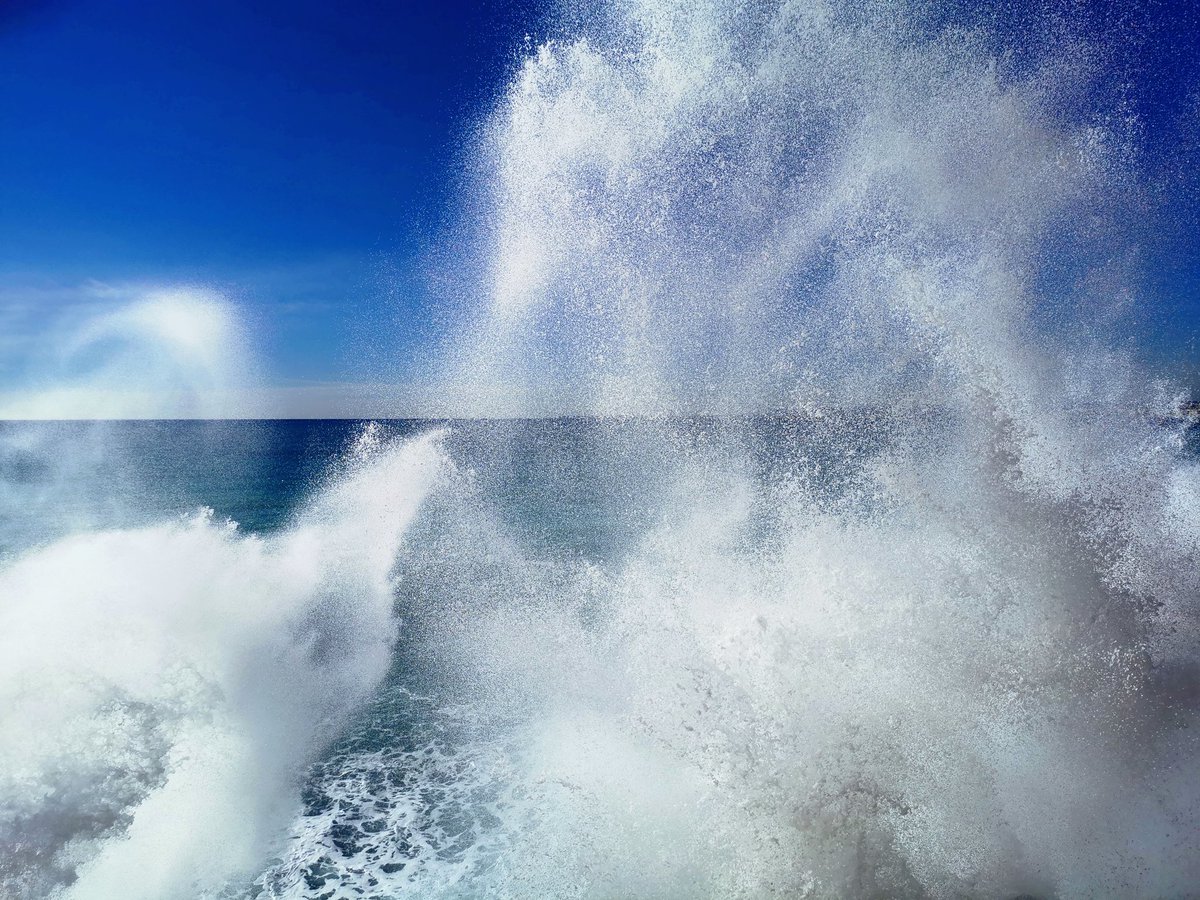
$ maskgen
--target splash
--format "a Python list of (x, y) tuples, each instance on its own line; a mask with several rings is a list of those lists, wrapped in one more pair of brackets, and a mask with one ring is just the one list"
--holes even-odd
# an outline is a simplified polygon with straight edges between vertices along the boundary
[(266, 896), (302, 897), (317, 889), (341, 896), (381, 888), (396, 897), (1175, 896), (1196, 878), (1195, 614), (1198, 490), (1195, 463), (1179, 468), (1169, 443), (1146, 447), (1128, 507), (1034, 494), (1002, 468), (979, 472), (943, 418), (881, 439), (873, 415), (790, 425), (733, 423), (672, 426), (673, 442), (649, 422), (599, 424), (581, 438), (539, 427), (526, 441), (598, 465), (595, 472), (559, 474), (522, 449), (525, 476), (566, 487), (594, 477), (590, 492), (637, 498), (641, 533), (604, 561), (530, 553), (496, 509), (497, 483), (449, 484), (425, 508), (402, 559), (404, 639), (388, 688), (311, 777), (309, 801), (279, 862), (259, 880)]
[[(524, 63), (493, 122), (486, 149), (494, 179), (484, 200), (491, 298), (474, 319), (460, 362), (468, 408), (604, 414), (748, 413), (912, 398), (935, 403), (972, 389), (1001, 398), (1048, 391), (1052, 356), (1031, 320), (1048, 244), (1066, 242), (1082, 216), (1103, 223), (1108, 197), (1120, 191), (1125, 133), (1073, 108), (1068, 98), (1086, 91), (1097, 53), (1071, 46), (1041, 67), (996, 57), (986, 33), (924, 23), (919, 6), (884, 9), (820, 3), (743, 4), (617, 3), (581, 25), (582, 37), (545, 44)], [(1090, 316), (1108, 300), (1092, 295)]]
[(80, 534), (27, 554), (0, 573), (2, 633), (0, 775), (0, 881), (7, 896), (80, 898), (202, 896), (252, 873), (293, 812), (295, 777), (386, 672), (394, 637), (392, 570), (405, 530), (442, 470), (438, 433), (429, 434), (401, 446), (377, 447), (378, 435), (369, 431), (348, 473), (319, 493), (285, 532), (268, 538), (246, 535), (206, 511), (188, 520), (135, 530)]
[[(487, 135), (490, 188), (482, 198), (489, 294), (468, 320), (447, 384), (464, 412), (576, 413), (634, 419), (619, 436), (654, 458), (596, 489), (616, 492), (631, 484), (645, 512), (640, 535), (604, 567), (517, 557), (480, 588), (474, 538), (451, 544), (473, 584), (434, 582), (436, 590), (475, 598), (470, 619), (431, 624), (431, 647), (490, 710), (493, 737), (459, 748), (480, 761), (448, 804), (473, 809), (480, 853), (433, 850), (393, 864), (428, 873), (403, 882), (417, 896), (1176, 896), (1195, 885), (1200, 813), (1195, 746), (1200, 535), (1200, 472), (1146, 411), (1168, 407), (1172, 393), (1112, 346), (1121, 301), (1095, 290), (1091, 260), (1120, 239), (1116, 219), (1132, 180), (1130, 130), (1086, 104), (1104, 54), (1050, 16), (1039, 53), (997, 54), (995, 36), (912, 5), (631, 1), (578, 18), (524, 61)], [(678, 416), (736, 416), (697, 440)], [(756, 437), (760, 414), (780, 415), (794, 430)]]

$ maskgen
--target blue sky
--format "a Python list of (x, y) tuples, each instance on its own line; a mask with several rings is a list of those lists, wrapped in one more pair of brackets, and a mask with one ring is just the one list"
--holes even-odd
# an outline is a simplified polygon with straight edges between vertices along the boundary
[[(248, 314), (266, 382), (289, 387), (347, 381), (358, 391), (412, 377), (405, 361), (419, 357), (438, 327), (428, 271), (457, 211), (472, 130), (487, 116), (531, 34), (536, 41), (545, 16), (536, 2), (365, 2), (342, 8), (326, 2), (122, 2), (118, 0), (11, 1), (0, 5), (0, 337), (0, 393), (48, 364), (64, 329), (115, 299), (136, 296), (146, 285), (195, 284), (226, 293)], [(1098, 35), (1116, 34), (1112, 89), (1128, 98), (1146, 137), (1140, 164), (1148, 190), (1139, 220), (1131, 224), (1147, 304), (1137, 339), (1151, 357), (1162, 359), (1195, 381), (1200, 306), (1196, 203), (1200, 108), (1196, 5), (1110, 3), (1088, 13)], [(1020, 3), (997, 7), (1016, 29), (1026, 16)]]
[[(537, 14), (519, 3), (355, 3), (352, 14), (325, 2), (121, 2), (114, 0), (0, 4), (0, 84), (0, 316), (0, 378), (11, 381), (53, 340), (51, 326), (102, 295), (136, 291), (141, 284), (196, 283), (227, 292), (250, 312), (273, 381), (379, 380), (428, 329), (424, 262), (446, 224), (464, 165), (464, 141), (501, 91)], [(372, 341), (372, 326), (389, 331), (388, 341)]]

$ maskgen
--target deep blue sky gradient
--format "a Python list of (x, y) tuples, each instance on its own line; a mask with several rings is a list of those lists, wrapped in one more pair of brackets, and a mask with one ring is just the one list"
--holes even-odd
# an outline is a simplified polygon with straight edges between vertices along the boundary
[[(397, 377), (387, 357), (401, 358), (430, 336), (433, 302), (425, 276), (431, 253), (456, 209), (471, 133), (501, 93), (527, 41), (543, 37), (548, 17), (536, 0), (330, 3), (299, 0), (284, 2), (68, 0), (40, 3), (0, 1), (0, 287), (0, 304), (34, 296), (45, 308), (9, 319), (9, 327), (36, 331), (78, 283), (195, 281), (227, 288), (260, 317), (273, 380), (370, 380)], [(1142, 293), (1149, 298), (1138, 342), (1195, 380), (1200, 311), (1197, 200), (1200, 136), (1200, 3), (1096, 3), (1084, 18), (1112, 51), (1108, 89), (1139, 117), (1144, 136), (1138, 164), (1146, 191), (1131, 231), (1138, 248)], [(947, 12), (1018, 34), (1036, 20), (1027, 4), (961, 4)], [(0, 363), (0, 387), (21, 368), (15, 353)], [(387, 332), (386, 340), (370, 341), (372, 322)]]
[(277, 375), (295, 378), (364, 377), (355, 368), (362, 306), (376, 301), (401, 320), (425, 317), (421, 260), (444, 224), (464, 165), (465, 140), (503, 89), (538, 11), (518, 2), (357, 3), (287, 2), (122, 2), (118, 0), (62, 0), (0, 9), (0, 278), (55, 296), (55, 289), (86, 281), (195, 281), (233, 290), (237, 300), (261, 306)]

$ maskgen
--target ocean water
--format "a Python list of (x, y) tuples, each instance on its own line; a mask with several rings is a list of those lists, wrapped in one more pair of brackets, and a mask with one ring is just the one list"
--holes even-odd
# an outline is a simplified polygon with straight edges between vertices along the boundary
[[(1150, 307), (1135, 270), (1143, 134), (1114, 84), (1121, 35), (1098, 35), (1075, 5), (1005, 20), (926, 2), (624, 0), (561, 13), (550, 40), (528, 43), (489, 115), (462, 148), (473, 174), (439, 268), (445, 330), (398, 398), (422, 392), (439, 421), (6, 423), (0, 426), (0, 894), (17, 898), (160, 900), (164, 898), (1175, 898), (1200, 896), (1200, 467), (1188, 393), (1135, 347), (1138, 318)], [(170, 294), (102, 321), (100, 388), (143, 359), (198, 410), (207, 390), (239, 385), (233, 304)], [(180, 313), (222, 323), (205, 341), (171, 342)]]
[[(881, 489), (880, 472), (900, 460), (938, 467), (961, 426), (947, 412), (860, 411), (757, 419), (7, 423), (0, 432), (5, 490), (3, 851), (0, 874), (7, 896), (156, 897), (813, 896), (1187, 896), (1195, 859), (1194, 667), (1150, 643), (1164, 616), (1088, 573), (1101, 552), (1068, 505), (1040, 511), (990, 508), (957, 524), (917, 520)], [(1188, 479), (1198, 471), (1184, 423), (1147, 423), (1147, 449)], [(62, 469), (66, 447), (87, 446), (98, 431), (103, 448)], [(36, 446), (57, 448), (56, 463), (33, 464)]]
[[(505, 817), (521, 810), (498, 766), (518, 766), (521, 751), (511, 743), (535, 711), (524, 697), (495, 697), (494, 673), (477, 671), (453, 650), (482, 615), (528, 615), (527, 603), (573, 619), (586, 635), (605, 614), (596, 597), (573, 595), (578, 582), (616, 577), (637, 540), (667, 515), (667, 474), (677, 460), (738, 451), (750, 462), (758, 491), (782, 480), (802, 479), (827, 503), (838, 503), (861, 481), (861, 468), (889, 438), (877, 412), (861, 411), (830, 420), (789, 418), (644, 420), (567, 419), (468, 421), (241, 421), (11, 422), (0, 425), (6, 603), (10, 640), (28, 641), (31, 629), (76, 614), (105, 622), (98, 632), (66, 630), (62, 659), (42, 636), (35, 660), (8, 657), (5, 849), (0, 875), (12, 896), (160, 894), (139, 868), (81, 892), (79, 872), (125, 841), (139, 807), (176, 778), (178, 730), (203, 720), (201, 742), (221, 742), (224, 728), (208, 732), (241, 687), (226, 681), (226, 641), (244, 641), (243, 622), (223, 622), (226, 604), (255, 603), (280, 585), (233, 549), (288, 543), (351, 467), (371, 471), (378, 457), (437, 435), (443, 455), (440, 496), (429, 498), (380, 574), (393, 576), (382, 595), (389, 654), (351, 704), (289, 759), (284, 793), (294, 793), (289, 827), (281, 817), (264, 837), (275, 854), (264, 871), (217, 882), (220, 896), (397, 896), (438, 891), (474, 897), (505, 862)], [(323, 605), (321, 578), (309, 579), (284, 624), (286, 649), (334, 640), (344, 622), (310, 620), (344, 615)], [(172, 648), (179, 615), (215, 632), (212, 647)], [(131, 660), (88, 661), (91, 653), (107, 656), (113, 627), (140, 644)], [(202, 857), (225, 851), (193, 832), (189, 808), (175, 824)], [(779, 523), (761, 520), (749, 527), (747, 539), (767, 545)], [(320, 652), (284, 679), (326, 676)], [(156, 587), (140, 606), (126, 606), (121, 592), (141, 593), (143, 577)], [(328, 700), (318, 691), (318, 706), (291, 712), (318, 718)], [(55, 717), (56, 689), (75, 718)], [(88, 583), (91, 564), (106, 569), (99, 586)], [(29, 587), (46, 570), (55, 570), (50, 585)], [(147, 571), (171, 558), (183, 568)], [(148, 838), (144, 853), (159, 854), (158, 839)], [(236, 802), (221, 817), (246, 815)], [(246, 578), (229, 596), (211, 596)], [(220, 549), (199, 549), (214, 536)]]

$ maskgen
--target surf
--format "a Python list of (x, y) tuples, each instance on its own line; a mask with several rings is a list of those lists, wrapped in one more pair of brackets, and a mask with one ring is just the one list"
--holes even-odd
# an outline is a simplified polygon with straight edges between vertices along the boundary
[(198, 896), (254, 871), (294, 814), (296, 778), (385, 674), (394, 638), (391, 571), (398, 545), (441, 466), (436, 432), (396, 447), (374, 447), (368, 430), (342, 474), (310, 500), (284, 532), (266, 537), (240, 533), (236, 525), (205, 512), (145, 528), (80, 533), (23, 554), (0, 573), (4, 726), (0, 731), (5, 861), (2, 880), (10, 896), (125, 897)]

